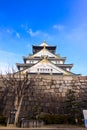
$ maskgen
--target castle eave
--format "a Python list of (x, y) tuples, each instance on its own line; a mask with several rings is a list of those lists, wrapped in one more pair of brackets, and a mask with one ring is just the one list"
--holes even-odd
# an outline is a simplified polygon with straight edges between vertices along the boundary
[(73, 64), (57, 64), (57, 66), (61, 67), (65, 67), (68, 68), (66, 67), (72, 68), (73, 66)]
[(34, 65), (35, 64), (24, 64), (16, 63), (16, 66), (19, 67), (30, 67)]

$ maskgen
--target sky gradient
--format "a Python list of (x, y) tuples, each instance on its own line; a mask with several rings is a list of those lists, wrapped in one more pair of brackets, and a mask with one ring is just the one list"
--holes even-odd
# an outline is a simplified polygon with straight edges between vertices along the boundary
[(57, 47), (56, 53), (60, 54), (63, 57), (67, 57), (66, 63), (73, 63), (74, 65), (72, 72), (76, 73), (77, 74), (87, 75), (87, 0), (0, 0), (0, 71), (7, 71), (7, 69), (13, 66), (15, 66), (15, 63), (23, 63), (22, 56), (28, 56), (31, 52), (32, 54), (32, 44), (34, 45), (38, 45), (45, 40), (50, 45), (56, 45)]

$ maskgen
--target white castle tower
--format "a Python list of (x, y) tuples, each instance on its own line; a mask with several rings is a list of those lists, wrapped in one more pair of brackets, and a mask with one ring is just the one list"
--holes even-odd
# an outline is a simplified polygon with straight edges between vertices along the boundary
[(72, 68), (73, 64), (65, 64), (66, 57), (61, 57), (61, 56), (56, 54), (55, 51), (56, 53), (56, 46), (49, 46), (45, 41), (43, 42), (38, 46), (34, 46), (34, 45), (32, 46), (33, 54), (28, 56), (29, 57), (23, 57), (24, 63), (21, 64), (19, 63), (16, 64), (19, 71), (23, 72), (21, 73), (27, 73), (25, 72), (32, 74), (38, 74), (36, 73), (45, 74), (49, 74), (64, 75), (75, 75), (74, 73), (70, 72), (71, 68)]

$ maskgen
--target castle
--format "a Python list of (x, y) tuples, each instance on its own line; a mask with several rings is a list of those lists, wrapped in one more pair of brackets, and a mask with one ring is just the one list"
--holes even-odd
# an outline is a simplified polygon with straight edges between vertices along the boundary
[(23, 73), (28, 72), (30, 74), (36, 74), (38, 73), (43, 74), (64, 75), (75, 75), (74, 73), (70, 72), (70, 71), (73, 66), (73, 64), (65, 64), (66, 58), (67, 57), (61, 57), (60, 55), (56, 54), (56, 46), (49, 46), (45, 41), (43, 42), (38, 46), (34, 46), (34, 45), (32, 46), (33, 54), (32, 54), (27, 57), (23, 57), (24, 62), (23, 64), (19, 63), (16, 64), (19, 71), (21, 71)]
[[(70, 70), (73, 66), (73, 64), (65, 64), (66, 57), (60, 57), (62, 56), (56, 54), (56, 46), (50, 46), (44, 41), (38, 46), (32, 46), (33, 52), (33, 54), (28, 56), (29, 57), (23, 57), (24, 63), (17, 63), (18, 72), (14, 73), (16, 74), (24, 74), (22, 75), (28, 74), (29, 77), (26, 80), (26, 76), (24, 79), (20, 79), (20, 75), (19, 75), (19, 79), (14, 78), (14, 76), (9, 78), (9, 75), (7, 75), (7, 80), (6, 77), (3, 81), (2, 77), (0, 77), (0, 104), (1, 102), (0, 109), (0, 114), (8, 117), (12, 115), (13, 113), (11, 113), (16, 107), (16, 111), (15, 113), (12, 118), (16, 119), (16, 115), (18, 115), (18, 119), (20, 120), (23, 118), (26, 120), (32, 118), (30, 117), (34, 116), (34, 112), (42, 113), (66, 114), (65, 109), (66, 97), (68, 90), (73, 90), (75, 91), (79, 101), (83, 103), (84, 106), (80, 106), (83, 110), (85, 105), (85, 109), (87, 109), (87, 107), (84, 101), (84, 99), (87, 103), (87, 76), (83, 76), (72, 73)], [(4, 82), (4, 85), (2, 81), (6, 82), (6, 85)], [(35, 112), (34, 110), (35, 107)], [(13, 122), (14, 124), (14, 119)]]

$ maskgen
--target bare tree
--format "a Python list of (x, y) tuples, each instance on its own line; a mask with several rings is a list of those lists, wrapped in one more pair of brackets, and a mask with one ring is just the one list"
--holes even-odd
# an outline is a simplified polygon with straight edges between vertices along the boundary
[(16, 111), (15, 116), (14, 125), (17, 125), (20, 112), (22, 103), (24, 96), (24, 90), (27, 89), (28, 85), (29, 87), (30, 81), (28, 73), (22, 74), (20, 73), (22, 72), (14, 73), (14, 70), (13, 73), (6, 73), (6, 75), (1, 74), (1, 79), (7, 91), (7, 89), (13, 89), (14, 91), (14, 98), (15, 96), (14, 106), (13, 106)]

